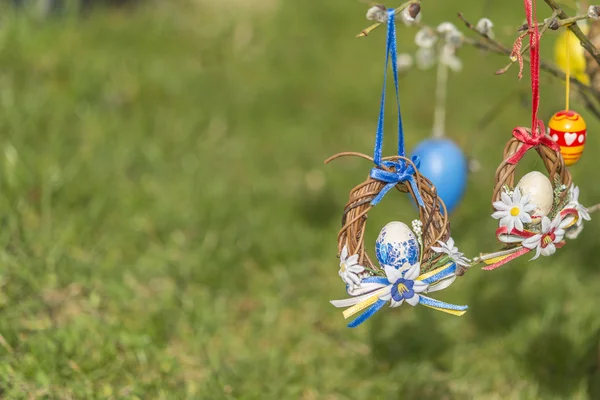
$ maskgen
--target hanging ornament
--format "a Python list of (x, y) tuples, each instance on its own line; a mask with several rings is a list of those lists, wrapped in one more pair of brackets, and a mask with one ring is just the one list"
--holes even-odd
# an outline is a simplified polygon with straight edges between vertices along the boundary
[[(532, 128), (518, 127), (513, 130), (513, 136), (507, 144), (504, 151), (504, 159), (497, 169), (492, 203), (494, 210), (492, 217), (499, 220), (499, 227), (496, 231), (497, 239), (507, 246), (501, 251), (482, 255), (473, 261), (489, 264), (482, 269), (489, 270), (495, 269), (524, 254), (533, 253), (532, 259), (553, 254), (566, 243), (563, 238), (576, 236), (575, 230), (581, 230), (582, 219), (589, 220), (589, 212), (578, 203), (579, 189), (573, 186), (571, 176), (561, 153), (561, 149), (552, 136), (548, 135), (544, 128), (543, 122), (537, 118), (539, 103), (539, 35), (537, 21), (533, 12), (535, 8), (535, 0), (524, 0), (528, 23), (531, 28), (528, 32), (530, 39), (530, 54), (532, 97)], [(548, 176), (536, 171), (529, 172), (514, 186), (516, 167), (527, 151), (535, 149), (544, 163)], [(516, 40), (513, 52), (516, 57), (520, 57), (522, 35)], [(568, 108), (568, 84), (567, 86), (567, 110)]]
[[(586, 65), (585, 50), (581, 45), (577, 38), (570, 34), (570, 30), (568, 28), (561, 32), (555, 43), (554, 50), (554, 57), (557, 64), (563, 72), (567, 72), (569, 68), (572, 75), (584, 84), (589, 85), (590, 81), (589, 77), (586, 72)], [(586, 24), (581, 24), (580, 27), (583, 33), (587, 35), (590, 27)]]
[(548, 124), (550, 135), (555, 142), (559, 144), (562, 155), (567, 166), (574, 165), (581, 157), (583, 153), (586, 140), (586, 124), (581, 115), (576, 112), (564, 110), (553, 115)]
[(566, 80), (565, 81), (565, 110), (554, 114), (548, 124), (550, 137), (559, 145), (566, 166), (570, 166), (574, 164), (579, 160), (583, 153), (586, 139), (586, 123), (581, 115), (569, 109), (570, 97), (570, 80), (571, 72), (575, 73), (577, 70), (572, 71), (571, 58), (570, 56), (572, 49), (570, 45), (572, 36), (569, 27), (566, 27), (564, 32), (565, 38), (565, 50), (564, 52), (566, 56), (565, 65)]
[[(443, 23), (438, 27), (437, 31), (444, 34), (445, 40), (441, 43), (436, 43), (440, 46), (437, 61), (436, 96), (434, 116), (433, 138), (424, 141), (417, 145), (412, 154), (420, 159), (419, 172), (428, 178), (436, 188), (438, 194), (444, 202), (450, 214), (456, 207), (462, 198), (466, 188), (468, 172), (468, 164), (465, 156), (459, 146), (445, 136), (446, 103), (447, 87), (449, 69), (461, 70), (455, 67), (461, 65), (460, 60), (455, 56), (456, 48), (462, 41), (455, 38), (461, 34), (451, 23)], [(432, 52), (438, 37), (429, 32), (427, 28), (423, 28), (416, 36), (415, 41), (422, 51), (426, 50)], [(435, 59), (435, 52), (432, 58)]]
[[(366, 180), (351, 190), (349, 200), (344, 209), (341, 229), (338, 235), (338, 252), (340, 259), (339, 274), (346, 287), (346, 291), (351, 297), (347, 299), (330, 301), (334, 306), (348, 308), (342, 313), (346, 319), (358, 314), (347, 326), (357, 327), (387, 304), (394, 308), (406, 303), (412, 306), (421, 305), (458, 316), (465, 314), (467, 306), (458, 306), (430, 298), (426, 294), (445, 289), (453, 283), (457, 275), (463, 275), (470, 262), (457, 250), (451, 237), (444, 202), (439, 198), (433, 184), (418, 171), (419, 161), (417, 157), (406, 158), (398, 89), (395, 13), (403, 10), (389, 9), (387, 13), (387, 38), (384, 82), (373, 158), (360, 153), (348, 152), (332, 156), (326, 163), (343, 156), (357, 156), (370, 160), (375, 164)], [(367, 214), (393, 188), (404, 193), (409, 193), (419, 210), (419, 219), (413, 221), (413, 231), (403, 222), (391, 222), (382, 229), (376, 241), (376, 262), (367, 253), (364, 242), (366, 229)], [(390, 57), (392, 62), (398, 114), (398, 152), (396, 156), (382, 158), (385, 95), (387, 70)]]
[(459, 146), (450, 139), (442, 138), (433, 138), (422, 142), (413, 150), (413, 156), (419, 157), (420, 161), (419, 172), (428, 178), (436, 188), (438, 194), (446, 205), (447, 210), (451, 213), (460, 202), (466, 189), (468, 170), (468, 164), (465, 156)]

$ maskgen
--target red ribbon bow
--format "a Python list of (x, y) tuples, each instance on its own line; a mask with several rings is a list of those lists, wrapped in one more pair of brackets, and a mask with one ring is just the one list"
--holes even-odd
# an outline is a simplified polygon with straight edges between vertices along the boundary
[(546, 134), (544, 125), (541, 120), (537, 120), (537, 129), (533, 130), (530, 135), (525, 127), (516, 127), (513, 131), (513, 136), (523, 144), (514, 155), (511, 156), (507, 161), (508, 163), (513, 165), (517, 164), (529, 149), (533, 148), (537, 148), (541, 145), (548, 147), (556, 152), (560, 152), (560, 146), (548, 136)]

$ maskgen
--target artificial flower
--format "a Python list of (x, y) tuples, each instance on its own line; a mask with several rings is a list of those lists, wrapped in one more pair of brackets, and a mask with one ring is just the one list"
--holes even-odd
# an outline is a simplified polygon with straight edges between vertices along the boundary
[(580, 217), (577, 224), (582, 224), (584, 220), (590, 221), (591, 219), (588, 209), (579, 203), (579, 196), (580, 192), (578, 187), (571, 186), (569, 193), (571, 199), (566, 208), (572, 208), (576, 209)]
[(457, 247), (455, 247), (453, 238), (449, 238), (447, 242), (438, 241), (441, 247), (432, 246), (431, 249), (437, 253), (444, 253), (448, 255), (457, 265), (468, 267), (470, 266), (470, 260), (464, 256), (464, 253), (460, 252)]
[(590, 221), (591, 219), (588, 209), (579, 203), (579, 192), (580, 192), (578, 187), (571, 186), (569, 190), (570, 201), (565, 208), (572, 208), (576, 209), (579, 215), (579, 219), (575, 225), (567, 229), (565, 234), (568, 239), (576, 239), (579, 235), (583, 229), (583, 220)]
[(349, 257), (348, 256), (348, 251), (347, 246), (344, 246), (341, 253), (340, 258), (340, 266), (339, 275), (346, 284), (353, 288), (360, 285), (361, 281), (359, 274), (365, 271), (365, 268), (358, 263), (358, 254), (355, 254)]
[(390, 301), (390, 307), (398, 307), (405, 301), (412, 306), (418, 305), (420, 297), (418, 293), (426, 291), (428, 284), (415, 279), (420, 275), (420, 264), (416, 263), (411, 266), (406, 265), (399, 269), (389, 266), (385, 266), (384, 269), (389, 283), (388, 290), (378, 297), (384, 301)]
[(544, 216), (541, 223), (541, 232), (527, 239), (523, 240), (522, 245), (531, 250), (536, 249), (536, 254), (531, 260), (537, 259), (540, 255), (549, 256), (556, 252), (556, 244), (560, 243), (563, 239), (565, 234), (565, 226), (571, 222), (566, 219), (562, 219), (559, 213), (552, 222), (548, 217)]
[(492, 217), (496, 219), (500, 219), (499, 225), (507, 227), (509, 234), (515, 228), (520, 231), (524, 229), (523, 223), (531, 223), (532, 219), (530, 214), (536, 207), (536, 205), (529, 202), (529, 196), (527, 195), (522, 197), (519, 189), (515, 189), (512, 195), (512, 199), (507, 193), (502, 192), (501, 197), (501, 201), (497, 201), (492, 204), (497, 211), (492, 214)]

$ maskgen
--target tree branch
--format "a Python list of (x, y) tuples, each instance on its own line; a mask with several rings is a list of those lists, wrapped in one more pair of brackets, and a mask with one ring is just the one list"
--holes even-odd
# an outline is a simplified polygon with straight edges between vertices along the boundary
[[(465, 24), (468, 28), (482, 38), (481, 40), (465, 40), (465, 44), (468, 44), (480, 49), (486, 50), (493, 53), (511, 56), (512, 50), (488, 36), (479, 32), (460, 12), (458, 16)], [(591, 94), (596, 100), (600, 101), (600, 93), (592, 87), (583, 83), (574, 77), (570, 77), (570, 82), (583, 93), (585, 92)], [(559, 79), (566, 80), (566, 75), (563, 71), (551, 64), (543, 60), (540, 60), (540, 68)], [(523, 60), (529, 63), (530, 59), (524, 55)], [(596, 114), (596, 110), (588, 107), (592, 113)], [(586, 103), (590, 102), (589, 96)]]
[[(596, 48), (581, 30), (576, 23), (569, 25), (568, 27), (575, 35), (579, 40), (581, 44), (589, 54), (593, 57), (596, 62), (600, 65), (600, 52)], [(555, 0), (544, 0), (553, 10), (557, 12), (557, 16), (562, 20), (566, 20), (570, 18), (569, 17), (556, 2)]]

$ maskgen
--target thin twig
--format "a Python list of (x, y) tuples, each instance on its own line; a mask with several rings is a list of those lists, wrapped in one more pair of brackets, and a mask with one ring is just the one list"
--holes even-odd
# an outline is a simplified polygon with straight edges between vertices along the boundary
[[(574, 23), (568, 26), (568, 27), (575, 35), (579, 40), (581, 44), (585, 49), (600, 66), (600, 53), (598, 50), (581, 30), (576, 23)], [(555, 0), (544, 0), (551, 8), (557, 12), (557, 16), (562, 20), (568, 20), (569, 17), (556, 2)]]
[[(560, 27), (567, 26), (579, 21), (589, 19), (589, 17), (587, 14), (578, 15), (573, 17), (554, 21), (550, 26), (550, 29), (556, 30)], [(528, 24), (523, 24), (518, 30), (520, 32), (525, 32), (528, 28)], [(546, 21), (542, 22), (538, 22), (538, 27), (542, 27), (546, 22)]]
[[(512, 51), (507, 47), (486, 35), (483, 34), (476, 29), (463, 15), (459, 13), (459, 18), (464, 22), (467, 27), (485, 40), (476, 40), (465, 38), (464, 43), (472, 46), (498, 54), (509, 56), (511, 55)], [(582, 92), (590, 93), (594, 98), (600, 101), (600, 93), (594, 88), (583, 83), (571, 75), (570, 82)], [(566, 80), (566, 75), (564, 72), (553, 65), (543, 60), (540, 60), (540, 67), (541, 69), (562, 80)], [(529, 63), (530, 59), (524, 55), (523, 60)]]
[(588, 210), (589, 213), (592, 213), (600, 210), (600, 204), (596, 204), (596, 205), (589, 207)]
[[(548, 28), (552, 23), (553, 20), (555, 20), (557, 13), (556, 11), (553, 11), (551, 18), (547, 19), (545, 23), (543, 24), (542, 28), (539, 32), (540, 40)], [(496, 71), (496, 75), (500, 75), (505, 73), (518, 59), (517, 57), (512, 58), (508, 65), (501, 69)], [(530, 47), (529, 42), (523, 46), (521, 52), (521, 57), (528, 51)]]
[(464, 23), (467, 28), (475, 33), (479, 36), (484, 39), (484, 41), (488, 44), (492, 45), (502, 52), (507, 52), (510, 56), (511, 50), (507, 48), (502, 44), (496, 41), (490, 37), (485, 33), (481, 32), (471, 23), (465, 18), (463, 14), (459, 12), (457, 15), (460, 20)]
[(593, 102), (590, 98), (590, 94), (585, 91), (580, 91), (582, 98), (583, 101), (587, 110), (591, 112), (599, 121), (600, 119), (600, 110)]

